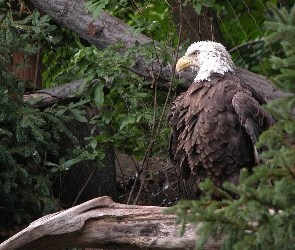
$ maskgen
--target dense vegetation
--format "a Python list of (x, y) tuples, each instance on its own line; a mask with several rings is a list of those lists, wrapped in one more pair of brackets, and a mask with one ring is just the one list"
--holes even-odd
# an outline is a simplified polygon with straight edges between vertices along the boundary
[[(30, 56), (37, 52), (38, 39), (44, 39), (44, 34), (53, 27), (48, 24), (49, 16), (40, 17), (36, 10), (29, 16), (19, 21), (14, 21), (12, 12), (0, 15), (1, 26), (0, 31), (1, 40), (0, 53), (0, 80), (0, 101), (1, 105), (0, 116), (0, 185), (1, 189), (0, 198), (0, 231), (12, 229), (14, 225), (27, 223), (43, 215), (56, 211), (57, 207), (56, 200), (51, 196), (50, 169), (46, 167), (46, 157), (47, 153), (57, 154), (58, 148), (52, 140), (58, 140), (61, 132), (66, 132), (67, 130), (62, 121), (68, 119), (53, 112), (53, 110), (46, 110), (42, 112), (37, 109), (31, 108), (29, 104), (23, 101), (23, 96), (25, 89), (25, 82), (18, 79), (14, 73), (7, 71), (7, 69), (11, 63), (11, 53), (20, 52), (28, 56)], [(43, 25), (42, 32), (39, 28)], [(20, 68), (26, 65), (19, 65)]]

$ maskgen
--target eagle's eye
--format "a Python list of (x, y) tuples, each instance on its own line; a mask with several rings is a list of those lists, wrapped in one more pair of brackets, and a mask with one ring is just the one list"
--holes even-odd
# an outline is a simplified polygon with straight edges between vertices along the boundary
[(198, 56), (200, 52), (199, 51), (195, 51), (194, 54), (196, 56)]

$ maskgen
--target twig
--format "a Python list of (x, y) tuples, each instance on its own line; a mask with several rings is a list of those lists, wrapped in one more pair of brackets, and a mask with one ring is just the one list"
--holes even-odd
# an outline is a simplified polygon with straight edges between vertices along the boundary
[(40, 55), (41, 49), (40, 44), (38, 45), (37, 58), (36, 63), (35, 67), (36, 65), (34, 79), (34, 83), (37, 87), (38, 73), (39, 63), (40, 59)]
[[(154, 91), (153, 112), (153, 119), (151, 131), (151, 139), (148, 148), (145, 152), (144, 158), (143, 159), (142, 166), (141, 181), (139, 190), (133, 204), (137, 204), (145, 184), (147, 172), (148, 170), (149, 160), (153, 146), (156, 140), (155, 137), (156, 118), (157, 110), (157, 90), (158, 90), (156, 82), (160, 75), (162, 71), (162, 64), (161, 64), (157, 53), (156, 52), (156, 57), (158, 62), (160, 66), (160, 69), (157, 76), (155, 77), (152, 70), (150, 73), (151, 78), (152, 76), (152, 82), (151, 87), (153, 88), (154, 86)], [(153, 41), (154, 48), (156, 51), (156, 46), (154, 42)]]
[(124, 179), (125, 181), (125, 176), (122, 170), (121, 165), (118, 158), (116, 152), (115, 154), (115, 158), (117, 162), (121, 175), (122, 175), (123, 185), (125, 191), (126, 197), (127, 195), (127, 189), (125, 183)]
[(141, 183), (140, 188), (135, 199), (133, 204), (137, 205), (140, 196), (142, 192), (145, 182), (146, 179), (147, 167), (149, 163), (149, 156), (150, 158), (152, 148), (156, 139), (152, 139), (149, 144), (148, 149), (147, 149), (143, 159), (141, 178)]
[(161, 128), (161, 123), (163, 119), (165, 114), (165, 110), (166, 110), (168, 106), (168, 102), (171, 94), (173, 84), (172, 84), (174, 80), (175, 74), (176, 65), (179, 52), (180, 41), (181, 37), (182, 29), (182, 1), (178, 1), (180, 2), (179, 9), (180, 7), (180, 20), (178, 37), (178, 41), (176, 49), (174, 64), (172, 68), (172, 74), (171, 78), (167, 95), (162, 113), (160, 119), (157, 130), (157, 133), (159, 133)]
[(250, 41), (239, 45), (233, 48), (228, 51), (230, 53), (235, 52), (233, 51), (237, 50), (242, 47), (258, 43), (265, 42), (263, 39), (259, 39), (261, 40)]
[(137, 182), (140, 175), (138, 170), (138, 173), (135, 177), (135, 179), (131, 190), (129, 194), (128, 200), (127, 201), (127, 205), (130, 205), (132, 195), (133, 195), (135, 188)]
[(129, 157), (132, 161), (137, 171), (139, 171), (138, 165), (134, 160), (132, 156), (133, 155), (128, 154)]
[(132, 160), (135, 167), (137, 171), (137, 175), (135, 177), (134, 184), (133, 182), (132, 188), (129, 194), (127, 202), (127, 205), (129, 205), (131, 201), (131, 198), (134, 192), (136, 184), (140, 175), (142, 171), (142, 169), (139, 169), (137, 164), (134, 160), (131, 155), (128, 155), (131, 159)]
[(94, 173), (95, 170), (95, 168), (89, 176), (87, 180), (82, 188), (78, 194), (73, 204), (72, 203), (72, 207), (74, 207), (78, 201), (78, 200), (80, 197), (82, 193), (88, 184), (91, 178)]
[[(179, 197), (182, 197), (183, 195), (183, 193), (186, 193), (185, 189), (186, 189), (183, 181), (181, 182), (180, 180), (182, 179), (179, 173), (179, 171), (177, 171), (177, 170), (174, 166), (174, 173), (177, 178), (177, 183), (178, 193)], [(182, 186), (184, 191), (185, 192), (181, 192), (181, 188)]]

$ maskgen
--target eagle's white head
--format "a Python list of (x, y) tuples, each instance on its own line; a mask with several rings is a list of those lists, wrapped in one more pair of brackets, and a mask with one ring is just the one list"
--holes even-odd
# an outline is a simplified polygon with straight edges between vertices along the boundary
[(179, 72), (189, 67), (198, 74), (195, 76), (194, 82), (199, 82), (205, 80), (210, 80), (209, 76), (213, 73), (218, 73), (223, 74), (226, 72), (234, 72), (235, 67), (232, 60), (230, 55), (222, 44), (210, 41), (200, 41), (202, 42), (197, 42), (190, 45), (187, 50), (184, 57), (179, 59), (176, 65), (176, 70)]

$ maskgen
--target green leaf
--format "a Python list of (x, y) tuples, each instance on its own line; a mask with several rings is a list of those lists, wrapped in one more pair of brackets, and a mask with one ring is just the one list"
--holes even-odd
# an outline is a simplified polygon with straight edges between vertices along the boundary
[(58, 172), (60, 170), (59, 167), (53, 167), (52, 169), (51, 167), (51, 172), (54, 173)]
[(94, 150), (97, 146), (97, 141), (98, 140), (94, 139), (90, 141), (90, 145)]
[(83, 82), (79, 88), (79, 92), (78, 90), (77, 95), (81, 95), (83, 92), (85, 88), (92, 80), (94, 76), (92, 75), (87, 75), (89, 76), (85, 77)]
[(64, 114), (68, 109), (66, 108), (62, 108), (58, 110), (57, 109), (56, 114), (60, 116)]
[(77, 158), (71, 159), (64, 162), (61, 166), (62, 169), (66, 170), (70, 168), (71, 166), (84, 160), (83, 157), (79, 157)]
[(45, 15), (41, 17), (42, 18), (38, 20), (37, 25), (37, 26), (41, 26), (45, 24), (46, 23), (47, 23), (52, 19), (47, 15)]
[(294, 122), (292, 121), (286, 121), (284, 125), (285, 125), (284, 128), (287, 134), (293, 134), (294, 132)]
[(70, 111), (74, 118), (80, 122), (87, 122), (87, 120), (85, 116), (86, 114), (85, 110), (84, 110), (73, 108), (74, 109), (70, 109)]
[(32, 98), (31, 98), (25, 101), (26, 102), (30, 104), (33, 104), (43, 100), (43, 96), (38, 96), (40, 97)]
[(107, 110), (107, 111), (103, 113), (101, 117), (102, 121), (103, 121), (107, 124), (109, 124), (113, 117), (113, 115), (111, 111)]
[(183, 4), (183, 6), (187, 6), (188, 3), (192, 2), (194, 8), (197, 14), (200, 15), (202, 7), (202, 6), (209, 7), (214, 7), (215, 5), (215, 0), (186, 0)]
[(127, 116), (123, 121), (120, 126), (120, 130), (121, 130), (127, 126), (131, 124), (134, 124), (135, 122), (135, 117), (131, 116), (133, 117), (128, 116), (130, 117)]
[(93, 88), (94, 98), (95, 104), (97, 105), (98, 109), (101, 109), (103, 105), (104, 101), (104, 92), (103, 90), (104, 86), (103, 81), (99, 81)]
[(105, 156), (105, 152), (100, 151), (96, 153), (99, 159), (102, 160), (103, 160)]
[(89, 1), (84, 4), (84, 9), (92, 14), (94, 19), (98, 18), (102, 11), (108, 3), (110, 1), (106, 0), (87, 0)]
[(71, 104), (73, 105), (71, 106), (72, 108), (82, 106), (85, 104), (90, 102), (90, 100), (88, 99), (82, 99), (79, 101)]

